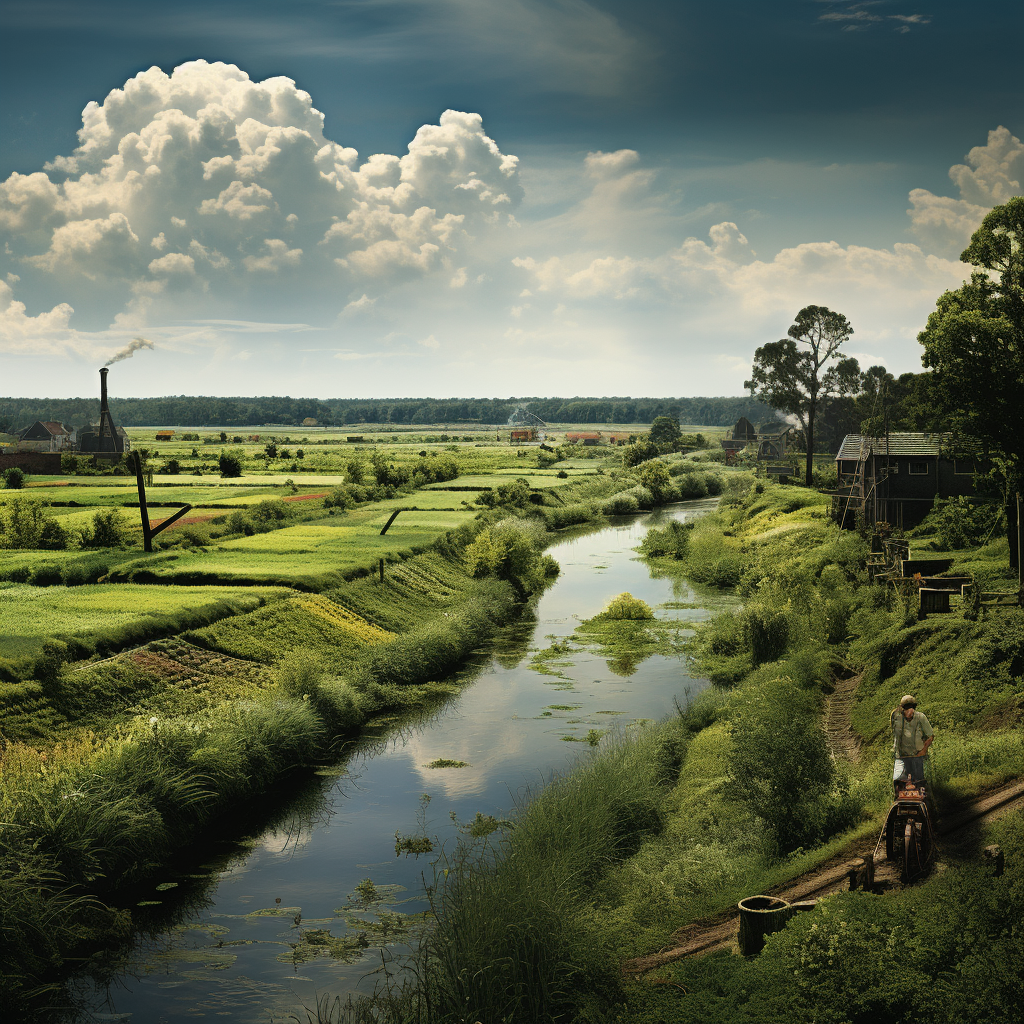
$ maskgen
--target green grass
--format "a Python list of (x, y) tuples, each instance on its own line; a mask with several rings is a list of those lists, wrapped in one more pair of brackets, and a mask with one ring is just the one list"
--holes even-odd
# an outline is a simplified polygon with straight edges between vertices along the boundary
[(325, 597), (312, 595), (296, 595), (246, 614), (230, 617), (205, 628), (185, 634), (184, 639), (208, 649), (218, 651), (237, 658), (272, 664), (297, 651), (315, 654), (334, 669), (342, 668), (369, 646), (387, 641), (393, 634), (374, 626)]
[(111, 579), (183, 583), (247, 581), (259, 584), (297, 584), (307, 589), (318, 589), (357, 570), (373, 570), (380, 558), (393, 559), (409, 552), (425, 548), (443, 534), (473, 520), (475, 513), (435, 511), (402, 513), (384, 536), (379, 533), (392, 511), (371, 506), (347, 515), (224, 542), (207, 550), (179, 554), (175, 552), (143, 556), (114, 570)]
[(148, 618), (174, 617), (185, 611), (201, 613), (202, 609), (228, 602), (233, 611), (248, 611), (264, 601), (282, 595), (287, 591), (267, 588), (211, 587), (148, 587), (137, 585), (89, 585), (73, 587), (40, 587), (0, 583), (0, 657), (10, 659), (38, 655), (46, 640), (71, 638), (83, 640), (115, 634)]

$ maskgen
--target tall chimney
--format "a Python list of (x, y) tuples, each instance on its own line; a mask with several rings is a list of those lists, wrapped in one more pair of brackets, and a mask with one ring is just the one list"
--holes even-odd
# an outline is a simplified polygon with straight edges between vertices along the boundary
[[(108, 405), (107, 388), (107, 379), (108, 369), (104, 367), (99, 370), (101, 385), (101, 405), (98, 438), (100, 451), (122, 451), (123, 447), (118, 436)], [(110, 438), (109, 448), (103, 443), (106, 437)]]

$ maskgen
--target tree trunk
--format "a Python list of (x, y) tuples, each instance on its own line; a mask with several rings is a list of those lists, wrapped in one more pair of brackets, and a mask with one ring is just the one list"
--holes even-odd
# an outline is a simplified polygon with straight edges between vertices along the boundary
[(806, 462), (805, 483), (807, 487), (813, 486), (813, 458), (814, 436), (814, 426), (815, 410), (813, 402), (808, 410), (806, 435), (807, 447)]
[(1009, 561), (1010, 569), (1019, 571), (1020, 561), (1019, 543), (1021, 526), (1020, 521), (1021, 498), (1019, 494), (1011, 494), (1008, 499), (1005, 508), (1007, 524), (1007, 537), (1009, 545)]

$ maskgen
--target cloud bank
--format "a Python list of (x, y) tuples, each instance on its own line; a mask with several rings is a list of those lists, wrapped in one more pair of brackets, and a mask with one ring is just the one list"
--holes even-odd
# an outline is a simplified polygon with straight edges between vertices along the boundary
[[(744, 211), (686, 207), (664, 175), (631, 149), (583, 154), (559, 171), (565, 202), (536, 213), (520, 179), (520, 162), (486, 134), (479, 114), (449, 110), (417, 131), (404, 155), (359, 153), (324, 136), (324, 118), (307, 93), (283, 76), (256, 82), (234, 65), (194, 60), (167, 74), (153, 67), (85, 108), (76, 151), (0, 184), (0, 229), (8, 278), (0, 287), (0, 352), (24, 359), (29, 373), (48, 355), (94, 360), (143, 332), (160, 345), (148, 362), (166, 390), (194, 390), (197, 371), (213, 393), (397, 394), (522, 393), (739, 393), (753, 347), (782, 335), (797, 310), (808, 303), (829, 305), (851, 317), (861, 358), (903, 371), (920, 365), (915, 338), (937, 296), (968, 273), (956, 257), (987, 210), (1021, 191), (1024, 147), (1002, 126), (949, 172), (958, 197), (911, 191), (908, 227), (915, 239), (877, 248), (817, 240), (758, 255), (744, 232)], [(298, 347), (299, 332), (320, 331), (318, 343)], [(19, 393), (39, 391), (28, 381)]]

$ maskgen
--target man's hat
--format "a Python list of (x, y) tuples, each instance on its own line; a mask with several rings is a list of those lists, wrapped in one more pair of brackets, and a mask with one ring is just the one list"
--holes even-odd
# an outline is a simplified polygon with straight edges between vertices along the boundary
[(904, 695), (900, 701), (900, 706), (903, 708), (911, 707), (912, 708), (916, 707), (917, 702), (915, 697), (911, 695)]

